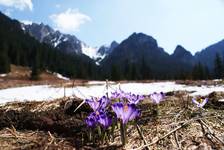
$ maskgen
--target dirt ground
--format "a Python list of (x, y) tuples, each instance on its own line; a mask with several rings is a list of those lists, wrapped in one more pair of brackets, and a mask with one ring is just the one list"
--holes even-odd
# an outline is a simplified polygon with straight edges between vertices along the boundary
[(147, 98), (138, 106), (142, 111), (141, 117), (134, 122), (129, 123), (127, 130), (128, 141), (125, 147), (121, 147), (119, 127), (116, 126), (113, 137), (103, 143), (100, 141), (90, 142), (88, 138), (88, 129), (83, 121), (92, 110), (86, 104), (80, 107), (77, 112), (74, 113), (74, 109), (83, 101), (77, 98), (75, 99), (65, 98), (47, 102), (35, 102), (9, 103), (0, 107), (0, 149), (7, 150), (16, 149), (24, 149), (28, 150), (33, 149), (41, 149), (45, 150), (58, 149), (140, 149), (149, 149), (174, 150), (178, 149), (187, 150), (208, 150), (212, 149), (219, 150), (224, 149), (224, 105), (222, 102), (218, 102), (217, 99), (224, 98), (224, 93), (213, 93), (209, 95), (210, 100), (201, 116), (198, 115), (196, 109), (191, 102), (191, 98), (187, 96), (187, 93), (179, 91), (166, 93), (166, 99), (159, 106), (159, 113), (155, 117), (155, 105), (150, 102)]
[(40, 74), (40, 79), (36, 81), (30, 79), (30, 75), (31, 71), (30, 69), (31, 68), (12, 65), (11, 66), (11, 72), (7, 74), (5, 75), (7, 76), (0, 76), (0, 89), (4, 89), (12, 87), (18, 87), (34, 85), (48, 85), (64, 87), (65, 85), (65, 87), (69, 86), (82, 85), (88, 81), (82, 80), (64, 80), (59, 78), (54, 74), (50, 72), (44, 71)]
[[(74, 79), (68, 80), (64, 80), (59, 78), (54, 74), (50, 72), (44, 71), (40, 74), (40, 79), (36, 81), (32, 80), (30, 80), (30, 76), (31, 70), (29, 69), (31, 68), (12, 65), (11, 66), (11, 72), (9, 73), (5, 76), (0, 76), (0, 89), (4, 89), (12, 87), (18, 87), (36, 85), (47, 85), (63, 87), (72, 87), (81, 85), (85, 85), (88, 81), (89, 80)], [(209, 80), (203, 81), (205, 80), (200, 81), (184, 80), (186, 81), (180, 80), (176, 80), (178, 81), (174, 81), (178, 84), (192, 85), (197, 86), (208, 85), (217, 85), (224, 84), (222, 80)], [(130, 81), (122, 80), (124, 81), (119, 81), (119, 83), (126, 83), (135, 82), (144, 83), (159, 82), (162, 80), (144, 80), (134, 81)]]
[[(74, 149), (131, 149), (175, 150), (177, 149), (184, 150), (220, 150), (224, 149), (224, 103), (217, 100), (224, 98), (224, 92), (212, 93), (208, 95), (209, 101), (202, 114), (198, 114), (196, 109), (187, 93), (183, 91), (166, 93), (166, 99), (159, 106), (157, 116), (155, 113), (156, 106), (148, 99), (143, 100), (138, 106), (142, 111), (141, 116), (134, 121), (129, 123), (127, 130), (128, 143), (123, 147), (121, 144), (119, 125), (115, 127), (114, 134), (107, 140), (103, 142), (97, 139), (97, 131), (95, 142), (90, 141), (88, 137), (89, 131), (84, 121), (86, 117), (92, 110), (85, 104), (74, 113), (74, 111), (83, 100), (76, 98), (72, 99), (68, 97), (51, 101), (33, 102), (20, 102), (8, 103), (4, 105), (0, 105), (0, 150), (19, 150), (21, 149), (26, 150), (35, 149), (48, 150), (63, 149), (67, 150)], [(66, 86), (84, 85), (87, 81), (81, 80), (70, 80), (68, 81), (60, 79), (53, 74), (48, 72), (42, 72), (40, 81), (32, 81), (29, 79), (30, 69), (25, 67), (12, 66), (12, 71), (6, 76), (0, 77), (0, 89), (8, 88), (18, 86), (39, 85)], [(182, 84), (201, 86), (202, 85), (214, 85), (223, 84), (223, 81), (193, 81), (188, 80), (184, 81), (176, 81), (177, 83)], [(147, 81), (137, 81), (140, 82), (156, 82), (151, 80)], [(131, 81), (121, 81), (122, 84)]]

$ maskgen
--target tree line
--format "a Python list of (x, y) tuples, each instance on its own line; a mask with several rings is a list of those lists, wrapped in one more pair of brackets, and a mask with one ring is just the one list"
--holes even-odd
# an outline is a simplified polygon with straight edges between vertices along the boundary
[(224, 74), (224, 60), (222, 56), (217, 53), (214, 62), (214, 66), (212, 70), (198, 61), (190, 70), (182, 69), (175, 70), (175, 68), (168, 69), (173, 71), (170, 74), (165, 71), (161, 72), (157, 72), (154, 70), (161, 70), (159, 65), (152, 67), (143, 56), (139, 62), (132, 62), (128, 59), (124, 61), (123, 66), (114, 63), (107, 69), (110, 71), (105, 71), (105, 69), (100, 66), (97, 66), (93, 60), (86, 56), (82, 54), (73, 54), (73, 55), (64, 53), (45, 44), (40, 43), (28, 34), (24, 33), (19, 22), (11, 19), (4, 15), (0, 15), (0, 73), (5, 73), (10, 72), (10, 64), (13, 64), (23, 66), (27, 66), (32, 69), (31, 78), (34, 79), (38, 79), (41, 72), (45, 70), (49, 70), (53, 72), (56, 72), (68, 77), (73, 78), (79, 79), (100, 80), (110, 79), (111, 80), (136, 80), (159, 79), (182, 79), (203, 80), (216, 78), (218, 79), (223, 78)]

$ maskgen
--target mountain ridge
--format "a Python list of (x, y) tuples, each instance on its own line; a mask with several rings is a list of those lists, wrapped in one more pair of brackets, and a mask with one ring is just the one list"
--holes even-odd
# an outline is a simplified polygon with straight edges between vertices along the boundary
[[(115, 41), (111, 41), (113, 42), (108, 46), (104, 45), (99, 47), (100, 48), (93, 48), (89, 46), (80, 40), (74, 35), (66, 34), (61, 33), (60, 31), (56, 31), (49, 26), (42, 23), (40, 24), (33, 23), (30, 25), (26, 25), (22, 23), (22, 28), (26, 28), (24, 30), (41, 42), (44, 42), (58, 49), (67, 53), (69, 53), (84, 54), (92, 59), (96, 62), (96, 64), (100, 65), (107, 56), (110, 55), (113, 50), (124, 41), (126, 40), (125, 38), (120, 44)], [(152, 48), (159, 47), (158, 51), (163, 51), (171, 57), (175, 59), (180, 59), (180, 56), (177, 56), (176, 50), (184, 50), (178, 52), (179, 54), (178, 55), (182, 55), (180, 60), (184, 63), (188, 63), (188, 60), (190, 65), (193, 65), (198, 62), (202, 62), (204, 64), (209, 67), (210, 71), (212, 69), (214, 65), (213, 61), (214, 61), (215, 54), (213, 53), (219, 53), (224, 56), (224, 52), (220, 51), (214, 50), (211, 52), (208, 51), (212, 51), (208, 49), (215, 49), (212, 47), (218, 47), (215, 45), (219, 45), (221, 42), (221, 47), (223, 47), (224, 49), (224, 40), (222, 40), (207, 47), (197, 52), (193, 55), (190, 51), (188, 51), (181, 45), (177, 45), (173, 52), (174, 53), (169, 54), (162, 48), (158, 46), (157, 40), (152, 37), (152, 36), (142, 33), (138, 33), (134, 32), (127, 39), (132, 38), (133, 39), (128, 39), (137, 43), (147, 47), (147, 46), (151, 46)], [(44, 37), (41, 36), (40, 33), (35, 33), (38, 28), (40, 28), (38, 32), (42, 32), (43, 35), (44, 33)], [(211, 61), (206, 61), (211, 57), (209, 56), (213, 56)], [(115, 46), (112, 45), (114, 44)]]

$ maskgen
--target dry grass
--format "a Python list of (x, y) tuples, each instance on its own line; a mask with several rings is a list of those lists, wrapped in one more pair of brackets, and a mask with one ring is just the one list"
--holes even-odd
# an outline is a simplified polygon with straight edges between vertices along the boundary
[[(178, 149), (185, 150), (192, 150), (197, 149), (206, 150), (215, 149), (219, 150), (224, 149), (224, 103), (217, 103), (217, 96), (210, 96), (210, 103), (207, 104), (201, 116), (191, 102), (191, 98), (187, 96), (188, 93), (179, 91), (167, 93), (166, 100), (159, 105), (159, 114), (155, 115), (155, 110), (157, 106), (151, 103), (149, 99), (145, 99), (138, 107), (143, 111), (141, 117), (136, 120), (138, 127), (134, 122), (130, 122), (127, 130), (128, 138), (128, 142), (125, 147), (121, 147), (119, 127), (118, 126), (115, 130), (114, 140), (104, 143), (97, 141), (94, 143), (90, 142), (87, 137), (88, 131), (84, 122), (84, 120), (91, 111), (87, 105), (83, 105), (76, 113), (73, 113), (74, 109), (81, 103), (81, 99), (74, 99), (70, 109), (67, 113), (64, 109), (66, 102), (71, 101), (69, 98), (55, 100), (48, 102), (25, 102), (9, 103), (0, 107), (0, 149), (83, 149), (137, 149), (174, 150)], [(223, 98), (224, 94), (220, 94), (219, 98)]]
[(4, 89), (13, 87), (17, 87), (35, 85), (49, 85), (57, 87), (70, 87), (80, 85), (82, 85), (88, 81), (80, 80), (72, 80), (68, 81), (60, 79), (55, 75), (51, 73), (45, 71), (40, 74), (40, 80), (34, 81), (35, 80), (30, 80), (30, 76), (31, 70), (29, 69), (31, 68), (12, 65), (11, 66), (11, 72), (6, 75), (7, 76), (1, 77), (0, 78), (0, 89)]

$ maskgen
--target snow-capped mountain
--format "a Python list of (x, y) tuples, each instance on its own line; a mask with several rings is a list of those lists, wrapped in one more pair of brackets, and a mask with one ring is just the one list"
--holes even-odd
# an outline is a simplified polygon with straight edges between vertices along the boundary
[(109, 46), (105, 45), (101, 46), (98, 50), (98, 53), (103, 56), (110, 54), (113, 50), (115, 48), (119, 45), (116, 41), (113, 41)]
[(69, 53), (74, 54), (72, 53), (80, 54), (84, 54), (95, 60), (96, 59), (101, 57), (100, 53), (97, 53), (98, 49), (99, 48), (94, 48), (89, 46), (85, 43), (77, 38), (76, 36), (68, 34), (64, 34), (59, 31), (56, 31), (49, 26), (47, 25), (42, 24), (44, 23), (38, 24), (34, 23), (30, 24), (21, 23), (21, 27), (24, 31), (28, 33), (36, 39), (42, 43), (45, 43), (51, 45), (51, 46), (67, 53)]
[(79, 54), (84, 54), (88, 56), (92, 59), (96, 61), (97, 64), (101, 64), (99, 63), (108, 55), (112, 52), (114, 48), (116, 48), (119, 44), (115, 41), (114, 41), (108, 46), (105, 45), (100, 47), (100, 48), (88, 46), (87, 44), (77, 38), (76, 36), (68, 34), (64, 34), (59, 31), (56, 31), (49, 26), (42, 23), (41, 24), (33, 23), (21, 23), (21, 27), (24, 31), (28, 33), (40, 42), (48, 44), (55, 48), (64, 52), (74, 54), (72, 53)]

